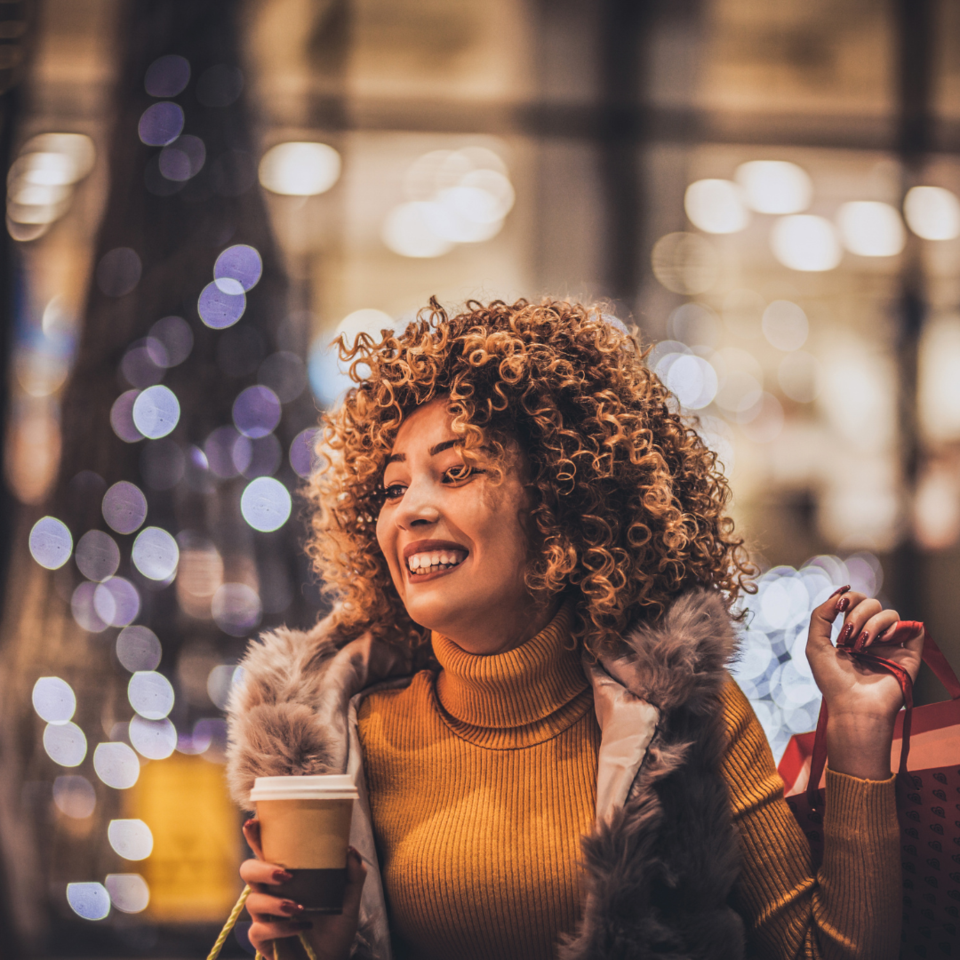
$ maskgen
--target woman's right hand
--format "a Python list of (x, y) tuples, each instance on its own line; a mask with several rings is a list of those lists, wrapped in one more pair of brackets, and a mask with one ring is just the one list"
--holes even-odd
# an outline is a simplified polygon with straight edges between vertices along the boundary
[(244, 861), (240, 869), (241, 879), (253, 888), (245, 904), (253, 922), (249, 930), (250, 943), (265, 957), (273, 958), (273, 941), (305, 934), (319, 960), (347, 960), (358, 929), (360, 903), (366, 868), (356, 850), (348, 847), (347, 868), (347, 882), (342, 913), (338, 915), (307, 914), (300, 905), (277, 895), (270, 889), (290, 879), (291, 875), (279, 866), (265, 863), (262, 858), (258, 820), (254, 817), (243, 825), (244, 836), (257, 858)]

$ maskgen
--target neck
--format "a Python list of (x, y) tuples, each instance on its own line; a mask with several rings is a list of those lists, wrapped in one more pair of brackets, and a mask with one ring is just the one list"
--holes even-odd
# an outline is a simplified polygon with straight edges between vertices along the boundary
[(437, 630), (463, 651), (472, 655), (487, 656), (505, 653), (522, 645), (540, 633), (556, 616), (562, 604), (562, 597), (554, 597), (547, 603), (539, 603), (532, 598), (521, 610), (511, 609), (502, 611), (494, 605), (483, 619), (457, 626), (448, 631), (444, 629)]

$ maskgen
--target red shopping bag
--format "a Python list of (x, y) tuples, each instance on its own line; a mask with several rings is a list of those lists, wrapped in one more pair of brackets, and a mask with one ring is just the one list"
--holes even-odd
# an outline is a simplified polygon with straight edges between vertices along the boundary
[[(960, 957), (960, 681), (928, 633), (922, 657), (948, 691), (951, 700), (912, 708), (912, 686), (908, 677), (900, 677), (906, 706), (897, 719), (891, 762), (893, 769), (898, 769), (897, 808), (901, 834), (901, 852), (903, 872), (903, 958)], [(797, 735), (791, 739), (778, 768), (783, 779), (787, 801), (810, 843), (815, 862), (819, 862), (823, 849), (822, 816), (824, 805), (825, 715), (822, 710), (817, 732)], [(882, 658), (871, 654), (857, 654), (883, 670)]]

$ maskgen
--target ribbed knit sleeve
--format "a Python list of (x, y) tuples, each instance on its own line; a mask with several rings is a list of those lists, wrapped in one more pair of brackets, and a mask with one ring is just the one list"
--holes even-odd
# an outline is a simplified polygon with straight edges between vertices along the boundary
[(879, 782), (861, 780), (828, 770), (824, 827), (825, 845), (824, 862), (817, 874), (813, 872), (808, 844), (784, 799), (783, 787), (762, 728), (741, 690), (731, 680), (722, 696), (729, 743), (720, 768), (730, 790), (733, 813), (741, 837), (741, 876), (736, 893), (738, 908), (747, 922), (749, 942), (757, 956), (769, 959), (804, 958), (811, 960), (894, 960), (899, 954), (902, 904), (898, 825), (896, 816), (894, 778)]

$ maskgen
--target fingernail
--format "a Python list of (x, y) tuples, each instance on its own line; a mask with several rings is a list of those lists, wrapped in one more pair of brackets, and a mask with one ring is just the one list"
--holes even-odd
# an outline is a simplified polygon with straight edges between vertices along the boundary
[(305, 907), (290, 900), (283, 900), (281, 904), (281, 908), (286, 914), (302, 913)]
[(292, 879), (292, 873), (282, 869), (278, 869), (273, 872), (273, 879), (277, 882), (285, 882)]
[(835, 608), (838, 613), (842, 613), (848, 609), (850, 602), (849, 597), (843, 596), (837, 602)]
[(841, 632), (838, 638), (838, 646), (847, 646), (853, 632), (853, 623), (848, 623)]
[(869, 642), (869, 634), (864, 630), (857, 639), (854, 650), (858, 652), (863, 650)]
[(255, 818), (251, 818), (247, 820), (246, 820), (243, 825), (244, 828), (249, 826), (255, 822)]
[(846, 592), (850, 589), (850, 585), (844, 585), (839, 588), (833, 592), (830, 596), (830, 598)]

